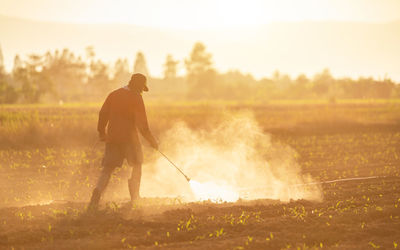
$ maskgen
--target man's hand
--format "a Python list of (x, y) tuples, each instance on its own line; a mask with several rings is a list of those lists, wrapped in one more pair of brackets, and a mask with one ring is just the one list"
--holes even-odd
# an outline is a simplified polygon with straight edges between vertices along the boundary
[(105, 142), (106, 140), (106, 134), (99, 134), (99, 139), (101, 142)]

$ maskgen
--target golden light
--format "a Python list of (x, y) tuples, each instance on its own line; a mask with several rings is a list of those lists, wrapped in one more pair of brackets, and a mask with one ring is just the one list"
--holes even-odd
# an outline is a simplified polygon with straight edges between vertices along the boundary
[(239, 198), (239, 194), (232, 187), (226, 186), (221, 186), (211, 182), (201, 183), (190, 179), (189, 183), (193, 192), (195, 196), (198, 201), (209, 201), (218, 203), (225, 202), (235, 202), (240, 199)]
[[(34, 2), (26, 0), (10, 1), (4, 5), (4, 10), (0, 14), (12, 13), (16, 16), (32, 19), (63, 22), (82, 23), (121, 23), (162, 28), (183, 29), (198, 29), (233, 28), (266, 24), (267, 22), (303, 20), (305, 16), (311, 19), (318, 18), (327, 13), (324, 7), (328, 4), (322, 1), (317, 4), (320, 11), (315, 11), (316, 3), (310, 0), (300, 1), (249, 0), (209, 0), (197, 1), (175, 0), (165, 1), (159, 0), (143, 1), (139, 2), (130, 0), (89, 0), (83, 1), (75, 0), (63, 1), (39, 0)], [(30, 6), (31, 8), (20, 8), (21, 5)]]
[(37, 201), (31, 202), (25, 205), (30, 206), (35, 206), (39, 205), (41, 206), (45, 205), (49, 205), (53, 203), (55, 201), (53, 200), (39, 200), (41, 201)]

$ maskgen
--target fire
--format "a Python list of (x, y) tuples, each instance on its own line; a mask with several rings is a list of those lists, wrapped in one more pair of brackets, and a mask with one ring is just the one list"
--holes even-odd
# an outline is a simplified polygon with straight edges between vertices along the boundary
[(193, 192), (196, 197), (197, 200), (202, 201), (210, 200), (210, 201), (219, 203), (222, 202), (235, 202), (239, 199), (239, 195), (233, 188), (229, 187), (223, 187), (211, 182), (203, 183), (198, 182), (190, 179), (189, 183)]

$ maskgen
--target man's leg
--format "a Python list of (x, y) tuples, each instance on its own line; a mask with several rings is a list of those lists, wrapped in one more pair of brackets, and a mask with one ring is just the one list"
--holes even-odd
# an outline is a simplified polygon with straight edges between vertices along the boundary
[(131, 198), (132, 203), (140, 198), (140, 184), (141, 180), (142, 164), (138, 163), (134, 163), (136, 164), (132, 164), (132, 170), (131, 177), (128, 181), (128, 185)]
[(106, 188), (110, 179), (113, 168), (105, 166), (102, 171), (101, 175), (98, 180), (97, 184), (94, 190), (93, 191), (90, 202), (88, 208), (89, 209), (97, 209), (100, 199), (102, 194)]
[(103, 169), (96, 186), (93, 191), (92, 195), (88, 209), (97, 209), (98, 204), (100, 200), (102, 194), (106, 188), (110, 179), (112, 173), (115, 168), (122, 166), (124, 158), (124, 154), (125, 146), (124, 144), (112, 143), (106, 143), (104, 156), (102, 162)]

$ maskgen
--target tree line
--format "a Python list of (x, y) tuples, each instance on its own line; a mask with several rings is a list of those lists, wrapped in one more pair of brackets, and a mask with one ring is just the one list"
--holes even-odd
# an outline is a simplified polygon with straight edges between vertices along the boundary
[[(335, 79), (331, 74), (329, 69), (325, 69), (310, 78), (303, 74), (293, 78), (278, 71), (273, 72), (272, 76), (257, 80), (250, 74), (245, 74), (237, 70), (221, 73), (214, 67), (212, 56), (202, 42), (196, 42), (193, 47), (188, 57), (181, 61), (177, 60), (171, 55), (167, 55), (165, 59), (163, 77), (156, 78), (149, 75), (145, 55), (139, 51), (135, 56), (133, 67), (131, 69), (127, 58), (119, 59), (110, 65), (97, 58), (93, 47), (86, 47), (84, 56), (75, 55), (72, 51), (68, 49), (49, 51), (43, 54), (30, 54), (24, 59), (16, 54), (11, 72), (6, 72), (3, 60), (2, 52), (0, 47), (0, 103), (79, 102), (94, 102), (101, 101), (108, 92), (127, 83), (132, 72), (139, 72), (148, 76), (151, 90), (147, 96), (154, 98), (189, 100), (252, 100), (259, 101), (275, 99), (321, 99), (326, 98), (333, 101), (337, 99), (355, 98), (359, 99), (368, 98), (375, 98), (384, 99), (400, 97), (400, 85), (387, 78), (380, 80), (362, 77), (358, 79), (346, 78)], [(178, 75), (179, 68), (184, 66), (185, 76)]]

